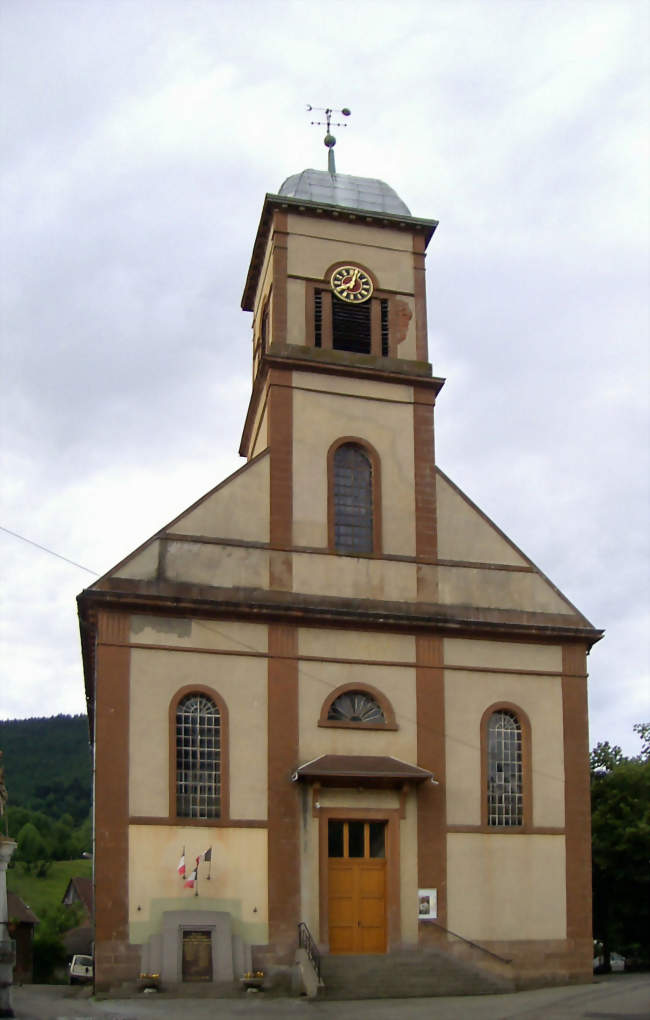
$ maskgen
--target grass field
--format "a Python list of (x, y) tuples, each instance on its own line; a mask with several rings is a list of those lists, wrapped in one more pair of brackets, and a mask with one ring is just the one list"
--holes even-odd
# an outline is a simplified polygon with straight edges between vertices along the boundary
[(44, 909), (60, 904), (70, 879), (74, 877), (90, 877), (92, 872), (92, 861), (85, 859), (69, 861), (54, 861), (47, 876), (42, 878), (26, 873), (22, 863), (17, 863), (14, 867), (7, 870), (7, 890), (15, 893), (39, 916)]

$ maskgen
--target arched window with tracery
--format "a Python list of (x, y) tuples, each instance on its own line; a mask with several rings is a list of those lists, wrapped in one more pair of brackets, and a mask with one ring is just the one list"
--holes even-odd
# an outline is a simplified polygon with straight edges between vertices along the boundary
[(382, 692), (366, 683), (359, 684), (353, 682), (342, 685), (329, 693), (322, 706), (318, 726), (363, 729), (397, 730), (394, 711), (388, 698)]
[(384, 724), (386, 720), (382, 708), (372, 695), (362, 690), (350, 690), (344, 692), (334, 699), (329, 708), (327, 718), (330, 720), (343, 722)]
[(376, 469), (369, 451), (360, 444), (353, 442), (342, 442), (334, 451), (331, 466), (331, 476), (332, 528), (331, 541), (335, 551), (345, 553), (371, 553), (377, 550), (377, 524), (375, 510), (375, 495), (377, 490)]
[(487, 728), (487, 825), (492, 826), (510, 827), (523, 825), (524, 809), (522, 727), (516, 712), (504, 709), (493, 712), (488, 719)]
[(215, 701), (204, 693), (197, 692), (186, 695), (177, 703), (175, 717), (176, 743), (176, 813), (178, 817), (203, 819), (220, 817), (222, 806), (222, 722), (221, 713)]

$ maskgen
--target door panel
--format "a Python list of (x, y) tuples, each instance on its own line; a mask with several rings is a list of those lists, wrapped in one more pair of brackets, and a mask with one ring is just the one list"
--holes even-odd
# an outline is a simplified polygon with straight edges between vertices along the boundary
[(386, 949), (385, 900), (385, 860), (356, 859), (349, 861), (329, 859), (329, 941), (331, 953), (384, 953)]
[(386, 859), (385, 822), (377, 821), (329, 819), (328, 824), (328, 917), (330, 953), (384, 953), (386, 949)]
[(354, 866), (343, 860), (330, 861), (329, 880), (329, 911), (330, 951), (338, 953), (349, 953), (354, 952), (354, 930), (356, 926), (356, 919), (354, 903), (354, 893), (355, 881)]
[(364, 861), (359, 873), (359, 900), (358, 904), (359, 922), (358, 927), (361, 947), (360, 951), (366, 953), (384, 953), (386, 946), (385, 919), (385, 860), (368, 860)]

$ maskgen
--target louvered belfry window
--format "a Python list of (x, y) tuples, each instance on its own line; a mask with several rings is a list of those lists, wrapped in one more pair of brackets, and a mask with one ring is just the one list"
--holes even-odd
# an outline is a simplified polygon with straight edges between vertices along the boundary
[(523, 774), (522, 751), (522, 729), (517, 717), (512, 711), (498, 711), (493, 713), (489, 720), (487, 733), (488, 777), (488, 826), (521, 826), (523, 822)]
[(369, 456), (359, 445), (350, 443), (339, 446), (334, 455), (334, 537), (335, 547), (338, 552), (361, 553), (373, 553), (373, 499), (372, 466)]
[(314, 345), (318, 348), (322, 347), (323, 335), (323, 291), (317, 288), (314, 293)]
[(332, 299), (332, 342), (334, 350), (342, 350), (362, 354), (371, 354), (371, 301), (355, 305), (341, 300), (334, 295)]
[(218, 707), (209, 697), (199, 693), (186, 695), (179, 703), (176, 712), (176, 808), (178, 817), (197, 818), (216, 818), (220, 816), (221, 806), (221, 719)]

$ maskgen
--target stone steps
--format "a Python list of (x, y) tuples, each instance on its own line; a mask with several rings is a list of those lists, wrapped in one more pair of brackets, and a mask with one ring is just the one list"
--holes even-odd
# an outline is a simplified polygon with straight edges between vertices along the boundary
[(330, 999), (357, 999), (499, 994), (515, 990), (513, 977), (491, 973), (472, 963), (454, 958), (440, 949), (395, 952), (384, 955), (324, 955), (321, 960), (321, 970), (324, 987), (319, 997)]

